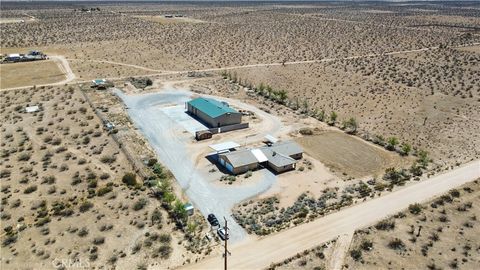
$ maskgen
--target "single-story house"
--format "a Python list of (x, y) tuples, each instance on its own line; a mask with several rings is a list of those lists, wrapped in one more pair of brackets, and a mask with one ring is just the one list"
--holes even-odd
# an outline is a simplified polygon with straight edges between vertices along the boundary
[(215, 128), (229, 125), (240, 124), (241, 120), (242, 114), (237, 111), (229, 106), (227, 102), (221, 102), (214, 99), (201, 97), (188, 101), (186, 105), (187, 112), (201, 120), (211, 128)]
[(270, 146), (262, 148), (263, 149), (267, 148), (272, 150), (276, 152), (292, 158), (296, 160), (298, 160), (302, 158), (303, 154), (303, 149), (298, 144), (293, 141), (282, 141), (284, 142), (279, 142), (275, 143)]
[(248, 171), (258, 169), (259, 163), (256, 157), (251, 150), (247, 149), (243, 149), (241, 150), (235, 151), (219, 154), (218, 157), (219, 163), (227, 169), (231, 173), (235, 175), (247, 172)]
[(267, 158), (268, 159), (267, 164), (274, 172), (279, 173), (295, 169), (297, 161), (289, 156), (275, 151), (269, 147), (265, 147), (267, 148), (262, 148), (261, 150)]
[(295, 169), (296, 167), (297, 160), (301, 159), (303, 155), (303, 149), (298, 144), (293, 141), (287, 141), (283, 142), (279, 142), (272, 144), (273, 145), (254, 149), (244, 149), (240, 150), (221, 153), (218, 156), (219, 163), (223, 166), (230, 172), (235, 175), (256, 169), (261, 165), (271, 168), (274, 172), (279, 173)]

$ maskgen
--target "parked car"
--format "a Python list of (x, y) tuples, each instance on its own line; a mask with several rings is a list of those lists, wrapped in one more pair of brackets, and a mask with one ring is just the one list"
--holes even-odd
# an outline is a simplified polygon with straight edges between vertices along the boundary
[(207, 218), (207, 219), (211, 225), (212, 226), (219, 226), (219, 222), (215, 215), (213, 214), (209, 214)]
[(225, 228), (221, 227), (222, 228), (218, 228), (217, 231), (218, 234), (221, 239), (224, 240), (224, 241), (229, 239), (229, 230), (225, 230)]

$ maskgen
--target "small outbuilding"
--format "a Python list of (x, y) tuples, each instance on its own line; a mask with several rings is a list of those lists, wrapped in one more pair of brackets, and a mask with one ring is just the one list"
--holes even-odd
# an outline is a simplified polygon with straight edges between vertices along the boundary
[(25, 108), (25, 112), (27, 113), (31, 113), (38, 112), (40, 109), (38, 105), (34, 105), (36, 106), (28, 106)]
[(211, 128), (223, 127), (224, 126), (239, 124), (241, 123), (242, 114), (237, 111), (229, 106), (227, 102), (221, 102), (214, 99), (201, 97), (192, 100), (186, 103), (186, 108), (188, 113), (199, 119)]
[(188, 215), (193, 215), (194, 211), (194, 207), (191, 203), (187, 203), (184, 205), (184, 209)]

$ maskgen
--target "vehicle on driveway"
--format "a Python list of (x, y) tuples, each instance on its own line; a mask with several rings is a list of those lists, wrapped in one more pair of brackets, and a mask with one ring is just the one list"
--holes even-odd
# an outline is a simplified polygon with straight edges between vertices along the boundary
[(224, 239), (224, 241), (229, 239), (229, 232), (228, 228), (226, 231), (224, 227), (220, 227), (222, 228), (218, 228), (217, 232), (219, 236), (223, 241)]
[(207, 218), (207, 219), (211, 225), (212, 226), (219, 226), (219, 222), (215, 215), (213, 214), (209, 214)]

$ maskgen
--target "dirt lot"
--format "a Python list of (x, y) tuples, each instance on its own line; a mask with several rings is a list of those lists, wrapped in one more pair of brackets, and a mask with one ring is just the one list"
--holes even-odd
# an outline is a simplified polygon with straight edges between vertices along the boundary
[(0, 67), (1, 76), (0, 85), (0, 89), (26, 86), (30, 86), (40, 84), (45, 84), (57, 82), (65, 79), (65, 75), (60, 71), (56, 63), (51, 60), (47, 60), (43, 61), (39, 61), (19, 63), (2, 64)]
[(377, 175), (384, 173), (385, 169), (391, 167), (402, 167), (408, 164), (407, 160), (402, 159), (399, 155), (387, 151), (371, 144), (367, 143), (356, 137), (344, 134), (345, 133), (331, 131), (312, 136), (306, 136), (295, 139), (305, 150), (308, 154), (330, 167), (334, 171), (340, 174), (345, 174), (357, 178), (368, 176)]
[(345, 269), (411, 269), (415, 268), (430, 269), (476, 269), (480, 263), (479, 228), (478, 217), (480, 213), (480, 179), (452, 191), (429, 202), (421, 205), (413, 205), (406, 211), (376, 225), (356, 232), (355, 236), (345, 263)]

